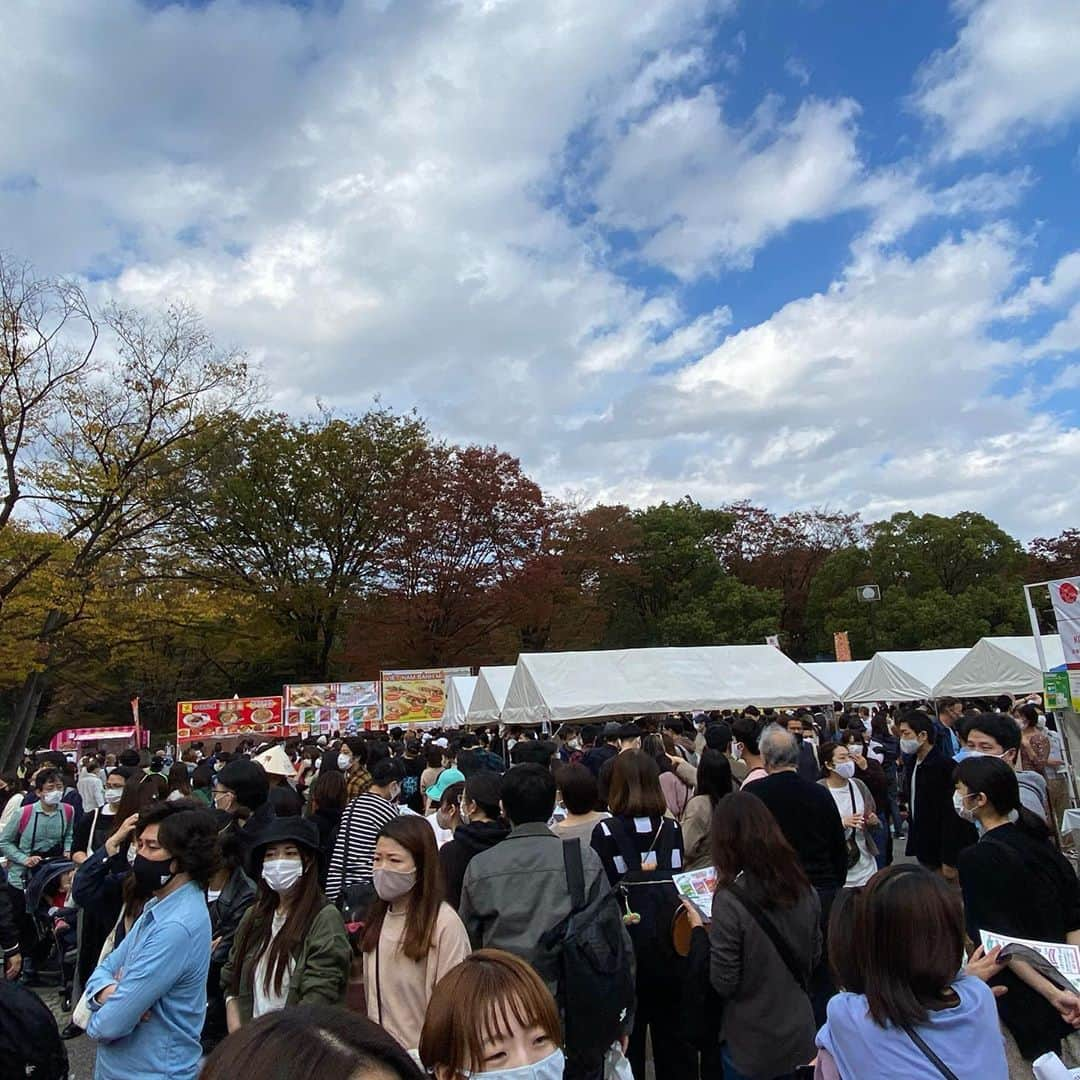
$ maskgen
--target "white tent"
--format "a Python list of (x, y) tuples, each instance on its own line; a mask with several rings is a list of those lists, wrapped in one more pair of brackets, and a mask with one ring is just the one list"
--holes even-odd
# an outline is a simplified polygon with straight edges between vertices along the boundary
[(844, 700), (848, 702), (862, 702), (883, 701), (897, 702), (930, 699), (934, 697), (937, 684), (970, 651), (966, 649), (942, 649), (918, 651), (889, 651), (877, 653), (845, 691)]
[[(935, 688), (935, 696), (974, 697), (996, 696), (1003, 693), (1018, 695), (1043, 692), (1043, 679), (1034, 639), (1030, 637), (988, 637), (980, 640), (942, 679)], [(1042, 643), (1048, 669), (1052, 670), (1065, 664), (1060, 638), (1055, 634), (1042, 636)]]
[(465, 721), (467, 725), (479, 725), (498, 722), (509, 690), (515, 669), (513, 665), (503, 666), (481, 667)]
[(857, 676), (861, 674), (870, 661), (864, 660), (844, 661), (803, 663), (799, 666), (834, 692), (834, 700), (839, 701), (845, 700), (844, 693)]
[(784, 707), (831, 704), (834, 694), (772, 645), (689, 647), (521, 655), (500, 717), (505, 724), (533, 724), (610, 716), (743, 707), (750, 704)]
[(463, 724), (477, 683), (477, 677), (469, 676), (450, 676), (448, 682), (446, 701), (442, 721), (443, 727), (458, 727)]

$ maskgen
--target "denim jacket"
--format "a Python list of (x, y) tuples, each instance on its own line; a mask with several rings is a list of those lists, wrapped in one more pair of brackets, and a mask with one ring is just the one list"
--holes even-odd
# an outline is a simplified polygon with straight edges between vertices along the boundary
[[(151, 899), (123, 942), (94, 971), (86, 983), (92, 1016), (86, 1033), (98, 1043), (94, 1080), (195, 1080), (201, 1054), (200, 1038), (206, 1005), (206, 984), (211, 948), (210, 921), (204, 893), (194, 882), (188, 882), (163, 899)], [(117, 989), (102, 1006), (93, 999), (103, 988), (115, 982)]]

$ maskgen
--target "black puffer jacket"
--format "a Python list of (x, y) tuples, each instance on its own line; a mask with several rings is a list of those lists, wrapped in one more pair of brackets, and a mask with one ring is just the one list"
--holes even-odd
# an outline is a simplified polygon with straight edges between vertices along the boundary
[(474, 856), (489, 849), (506, 838), (510, 832), (510, 825), (501, 821), (474, 821), (456, 828), (453, 839), (440, 848), (439, 855), (446, 881), (447, 900), (456, 910), (459, 906), (463, 881), (467, 866)]

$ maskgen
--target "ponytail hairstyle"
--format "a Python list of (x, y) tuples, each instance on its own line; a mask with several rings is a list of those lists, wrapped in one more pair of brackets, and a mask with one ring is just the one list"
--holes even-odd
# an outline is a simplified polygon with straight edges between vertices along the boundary
[(1049, 840), (1050, 832), (1045, 822), (1021, 804), (1019, 794), (1019, 783), (1013, 769), (999, 758), (987, 756), (977, 756), (964, 759), (956, 768), (954, 778), (967, 788), (969, 795), (982, 794), (997, 813), (1005, 817), (1016, 812), (1018, 825), (1035, 839)]

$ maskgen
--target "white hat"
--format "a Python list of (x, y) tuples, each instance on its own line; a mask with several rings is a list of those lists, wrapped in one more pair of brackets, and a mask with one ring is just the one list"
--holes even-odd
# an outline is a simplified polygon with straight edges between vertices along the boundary
[(432, 745), (445, 749), (448, 747), (448, 740), (444, 737), (432, 740)]
[(318, 746), (327, 746), (327, 735), (323, 734), (318, 737), (316, 741)]
[(283, 747), (276, 745), (255, 757), (254, 761), (261, 765), (267, 774), (289, 777), (295, 777), (295, 769)]

